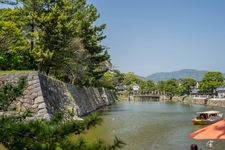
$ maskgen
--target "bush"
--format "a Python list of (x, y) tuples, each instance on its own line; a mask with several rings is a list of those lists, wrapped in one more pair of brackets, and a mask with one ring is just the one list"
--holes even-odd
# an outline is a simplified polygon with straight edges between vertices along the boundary
[(108, 145), (101, 141), (99, 141), (93, 144), (89, 144), (81, 139), (73, 143), (66, 138), (70, 133), (79, 134), (85, 130), (90, 128), (101, 122), (101, 120), (97, 115), (92, 115), (84, 121), (70, 121), (64, 122), (59, 119), (55, 119), (50, 121), (39, 120), (29, 121), (22, 120), (14, 117), (0, 118), (0, 142), (7, 148), (11, 150), (31, 149), (32, 150), (56, 150), (54, 149), (61, 150), (77, 150), (75, 149), (84, 150), (105, 150), (109, 149), (110, 150), (114, 150), (121, 147), (125, 144), (116, 137), (113, 145)]
[(17, 97), (21, 96), (24, 90), (25, 86), (25, 78), (21, 78), (16, 85), (10, 84), (12, 83), (8, 83), (6, 84), (1, 86), (0, 89), (0, 110), (7, 111), (9, 106), (14, 102), (12, 101), (15, 101)]

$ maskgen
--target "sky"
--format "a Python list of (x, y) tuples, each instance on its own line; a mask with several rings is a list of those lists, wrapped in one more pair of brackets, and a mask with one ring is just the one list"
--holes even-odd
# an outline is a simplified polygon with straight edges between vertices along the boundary
[(147, 76), (153, 73), (160, 72), (166, 72), (184, 69), (192, 69), (225, 72), (225, 0), (88, 0), (88, 3), (92, 3), (98, 10), (100, 17), (96, 23), (97, 24), (107, 23), (107, 26), (104, 32), (107, 37), (102, 43), (111, 49), (107, 50), (111, 56), (111, 60), (115, 68), (123, 72), (133, 72), (142, 76)]
[[(95, 24), (102, 24), (106, 22), (107, 26), (104, 32), (107, 38), (101, 43), (109, 48), (108, 52), (111, 56), (111, 61), (115, 69), (118, 69), (123, 72), (133, 72), (142, 76), (147, 76), (153, 73), (160, 72), (168, 72), (183, 69), (192, 69), (225, 72), (225, 0), (87, 0), (87, 2), (93, 4), (98, 10), (100, 17)], [(0, 4), (0, 8), (5, 7), (4, 5)]]

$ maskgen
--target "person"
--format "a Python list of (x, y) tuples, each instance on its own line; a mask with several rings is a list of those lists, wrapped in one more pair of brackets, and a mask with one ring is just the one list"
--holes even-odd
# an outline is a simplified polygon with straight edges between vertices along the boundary
[(198, 150), (198, 146), (195, 144), (191, 144), (191, 148), (190, 146), (191, 149), (189, 150)]
[(214, 150), (214, 146), (213, 145), (214, 141), (210, 140), (206, 143), (206, 147), (210, 150)]

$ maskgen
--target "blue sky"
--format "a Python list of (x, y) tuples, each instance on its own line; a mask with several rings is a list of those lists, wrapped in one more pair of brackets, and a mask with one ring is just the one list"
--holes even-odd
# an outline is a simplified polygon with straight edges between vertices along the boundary
[[(98, 10), (101, 16), (97, 22), (97, 24), (106, 23), (108, 27), (104, 30), (107, 37), (103, 42), (103, 44), (110, 48), (111, 60), (116, 69), (118, 69), (124, 72), (134, 72), (137, 74), (144, 76), (157, 72), (167, 72), (182, 69), (192, 69), (216, 71), (225, 72), (225, 0), (138, 0), (86, 0), (90, 3), (93, 3)], [(4, 6), (0, 3), (0, 8)]]
[(145, 76), (157, 72), (165, 72), (183, 69), (192, 69), (218, 71), (225, 72), (225, 0), (138, 0), (88, 0), (89, 3), (93, 3), (98, 10), (101, 16), (97, 23), (106, 23), (107, 27), (105, 31), (107, 37), (103, 42), (106, 46), (110, 47), (109, 52), (111, 55), (111, 60), (115, 67), (123, 72), (134, 72), (140, 75)]

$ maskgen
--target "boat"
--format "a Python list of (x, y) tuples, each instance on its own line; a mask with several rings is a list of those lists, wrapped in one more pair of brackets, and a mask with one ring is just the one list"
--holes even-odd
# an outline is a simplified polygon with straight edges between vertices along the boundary
[(223, 119), (223, 113), (222, 113), (219, 111), (207, 111), (203, 112), (199, 112), (195, 114), (197, 114), (195, 118), (193, 120), (192, 118), (192, 123), (196, 125), (205, 125), (212, 124), (219, 121)]

